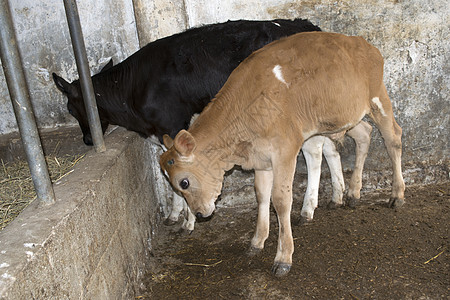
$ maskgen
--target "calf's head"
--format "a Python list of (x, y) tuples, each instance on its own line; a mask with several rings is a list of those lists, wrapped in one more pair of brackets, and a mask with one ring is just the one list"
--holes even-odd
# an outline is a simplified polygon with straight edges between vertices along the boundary
[(193, 136), (187, 130), (181, 130), (173, 141), (168, 135), (164, 135), (164, 143), (168, 150), (160, 156), (160, 165), (165, 174), (168, 176), (169, 180), (174, 188), (183, 194), (190, 208), (198, 218), (205, 218), (211, 216), (215, 208), (215, 202), (221, 191), (224, 173), (224, 170), (217, 164), (212, 162), (208, 157), (196, 149), (197, 144)]
[[(83, 134), (83, 140), (86, 145), (93, 145), (93, 142), (90, 130), (87, 114), (85, 107), (81, 89), (79, 80), (75, 80), (74, 82), (70, 83), (61, 77), (54, 73), (52, 73), (53, 79), (58, 89), (66, 95), (68, 99), (67, 107), (68, 111), (78, 122)], [(99, 110), (99, 114), (103, 133), (105, 132), (109, 124), (106, 120), (102, 119), (102, 115)], [(112, 59), (108, 64), (103, 67), (100, 73), (105, 71), (113, 66)]]

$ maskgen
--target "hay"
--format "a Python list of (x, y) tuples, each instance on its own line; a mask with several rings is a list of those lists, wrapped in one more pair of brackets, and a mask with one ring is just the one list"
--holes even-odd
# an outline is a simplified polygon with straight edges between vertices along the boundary
[[(16, 218), (22, 210), (26, 208), (36, 197), (34, 187), (28, 165), (26, 161), (17, 161), (5, 164), (1, 159), (0, 172), (0, 230), (6, 227), (6, 225)], [(51, 180), (54, 183), (69, 173), (80, 159), (84, 157), (84, 155), (68, 155), (61, 157), (57, 157), (53, 155), (46, 156), (46, 159)]]

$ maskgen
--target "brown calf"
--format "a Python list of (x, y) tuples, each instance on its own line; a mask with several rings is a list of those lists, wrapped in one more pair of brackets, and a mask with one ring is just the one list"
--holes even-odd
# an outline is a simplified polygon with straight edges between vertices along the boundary
[(379, 51), (360, 37), (352, 37), (331, 33), (316, 32), (297, 34), (270, 44), (252, 54), (235, 69), (224, 86), (189, 129), (180, 131), (173, 141), (167, 135), (164, 142), (169, 150), (161, 156), (160, 163), (175, 188), (182, 192), (194, 214), (198, 217), (209, 217), (215, 209), (215, 201), (221, 190), (224, 173), (235, 165), (255, 170), (255, 186), (258, 204), (258, 219), (255, 233), (251, 243), (251, 254), (262, 249), (269, 232), (269, 210), (271, 197), (278, 217), (279, 227), (278, 247), (272, 271), (279, 277), (289, 273), (294, 249), (290, 218), (292, 199), (292, 185), (296, 164), (296, 158), (304, 141), (314, 135), (338, 133), (352, 128), (367, 114), (382, 133), (393, 167), (393, 185), (390, 205), (399, 207), (404, 201), (404, 183), (401, 171), (401, 129), (395, 121), (390, 100), (383, 82), (383, 59)]

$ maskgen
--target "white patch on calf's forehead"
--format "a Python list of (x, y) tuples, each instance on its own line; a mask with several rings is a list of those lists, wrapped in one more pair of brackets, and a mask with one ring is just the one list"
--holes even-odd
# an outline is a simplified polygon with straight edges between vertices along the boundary
[(275, 22), (270, 22), (273, 24), (279, 27), (281, 27), (281, 25), (280, 24)]
[(273, 73), (278, 80), (283, 83), (288, 87), (288, 85), (283, 76), (282, 71), (282, 67), (279, 65), (275, 65), (275, 66), (272, 70)]
[(376, 104), (380, 111), (382, 115), (382, 116), (386, 117), (387, 116), (385, 112), (381, 102), (380, 101), (378, 97), (373, 97), (371, 101), (375, 104)]

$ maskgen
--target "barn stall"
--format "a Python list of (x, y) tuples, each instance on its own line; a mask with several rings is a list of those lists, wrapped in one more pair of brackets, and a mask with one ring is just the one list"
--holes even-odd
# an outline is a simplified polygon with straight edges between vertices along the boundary
[[(251, 173), (236, 170), (226, 178), (223, 196), (216, 215), (211, 222), (196, 224), (196, 229), (190, 236), (178, 233), (179, 226), (165, 228), (160, 222), (167, 216), (171, 199), (170, 188), (157, 166), (160, 147), (132, 133), (118, 128), (105, 137), (106, 152), (98, 153), (83, 147), (80, 135), (69, 128), (77, 124), (66, 112), (66, 100), (55, 87), (50, 74), (56, 72), (69, 79), (78, 78), (62, 3), (43, 4), (32, 1), (11, 1), (10, 7), (37, 123), (41, 131), (69, 132), (60, 138), (65, 147), (86, 154), (72, 172), (54, 184), (56, 203), (44, 208), (35, 201), (0, 233), (1, 294), (3, 298), (141, 298), (200, 297), (204, 295), (228, 298), (237, 297), (277, 296), (288, 299), (298, 296), (365, 298), (395, 295), (401, 298), (440, 297), (448, 293), (448, 181), (448, 109), (449, 89), (448, 42), (449, 20), (445, 1), (227, 1), (187, 1), (181, 2), (105, 1), (77, 1), (91, 71), (94, 75), (111, 58), (119, 62), (147, 43), (194, 26), (237, 19), (307, 18), (324, 30), (362, 36), (379, 48), (385, 59), (385, 82), (392, 100), (397, 121), (403, 129), (403, 172), (407, 186), (407, 206), (395, 212), (381, 205), (389, 198), (384, 190), (390, 188), (390, 163), (378, 130), (373, 131), (369, 155), (364, 170), (362, 204), (354, 210), (339, 209), (334, 211), (319, 208), (312, 225), (294, 227), (295, 248), (293, 273), (281, 281), (271, 277), (268, 271), (272, 262), (274, 230), (262, 256), (251, 260), (244, 256), (256, 222)], [(0, 131), (8, 142), (17, 129), (3, 73), (0, 79), (1, 120)], [(306, 181), (305, 161), (299, 156), (293, 218), (298, 217)], [(344, 170), (351, 171), (354, 159), (353, 142), (347, 139), (341, 149)], [(320, 203), (328, 202), (331, 192), (331, 183), (324, 163), (321, 186)], [(14, 156), (17, 147), (7, 143), (4, 156)]]

